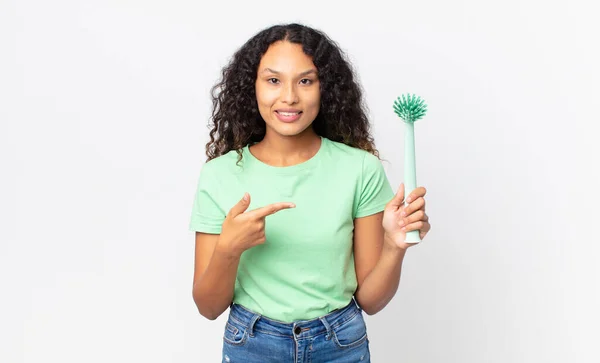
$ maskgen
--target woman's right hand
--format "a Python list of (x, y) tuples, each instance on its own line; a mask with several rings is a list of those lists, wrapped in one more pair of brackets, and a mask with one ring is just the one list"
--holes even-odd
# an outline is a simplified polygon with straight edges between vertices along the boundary
[(250, 203), (250, 195), (246, 192), (244, 197), (235, 205), (229, 211), (222, 226), (222, 231), (220, 235), (217, 247), (224, 249), (236, 257), (240, 257), (243, 252), (248, 249), (257, 245), (263, 244), (266, 240), (265, 231), (265, 218), (281, 210), (295, 207), (294, 203), (285, 202), (275, 203), (244, 213), (247, 209)]

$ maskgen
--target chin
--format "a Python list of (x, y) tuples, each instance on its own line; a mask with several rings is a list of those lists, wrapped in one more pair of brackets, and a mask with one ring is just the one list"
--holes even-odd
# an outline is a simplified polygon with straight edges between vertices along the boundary
[(308, 131), (307, 130), (311, 127), (311, 124), (305, 125), (293, 124), (285, 124), (281, 125), (279, 121), (278, 124), (270, 128), (276, 133), (283, 136), (296, 136)]
[(297, 136), (303, 133), (304, 130), (275, 130), (276, 133), (282, 136), (292, 137), (293, 136)]

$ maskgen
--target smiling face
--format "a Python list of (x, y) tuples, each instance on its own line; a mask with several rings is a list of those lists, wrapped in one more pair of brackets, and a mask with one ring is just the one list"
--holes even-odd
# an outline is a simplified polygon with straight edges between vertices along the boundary
[(255, 89), (259, 112), (266, 124), (266, 135), (273, 133), (283, 136), (293, 136), (312, 131), (311, 125), (319, 112), (320, 102), (320, 88), (317, 70), (310, 57), (303, 52), (301, 45), (284, 41), (277, 41), (271, 45), (263, 56), (259, 64)]

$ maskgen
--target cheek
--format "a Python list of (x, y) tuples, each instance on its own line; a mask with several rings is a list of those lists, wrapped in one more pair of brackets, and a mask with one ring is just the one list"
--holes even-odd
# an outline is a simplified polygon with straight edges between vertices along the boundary
[(266, 88), (259, 85), (258, 84), (255, 88), (256, 99), (259, 106), (260, 107), (269, 107), (269, 105), (273, 103), (272, 102), (273, 97), (272, 92)]
[(310, 99), (310, 106), (316, 114), (317, 113), (318, 113), (320, 105), (320, 94), (315, 94), (317, 95), (313, 95)]

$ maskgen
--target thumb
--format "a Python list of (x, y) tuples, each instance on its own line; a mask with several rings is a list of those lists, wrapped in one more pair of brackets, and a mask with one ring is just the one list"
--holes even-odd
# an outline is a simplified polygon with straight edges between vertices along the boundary
[(401, 183), (396, 194), (390, 203), (391, 205), (399, 208), (403, 206), (404, 204), (404, 183)]
[(231, 217), (235, 217), (241, 214), (245, 211), (246, 211), (250, 204), (250, 197), (249, 193), (246, 192), (243, 198), (230, 209), (229, 216)]

